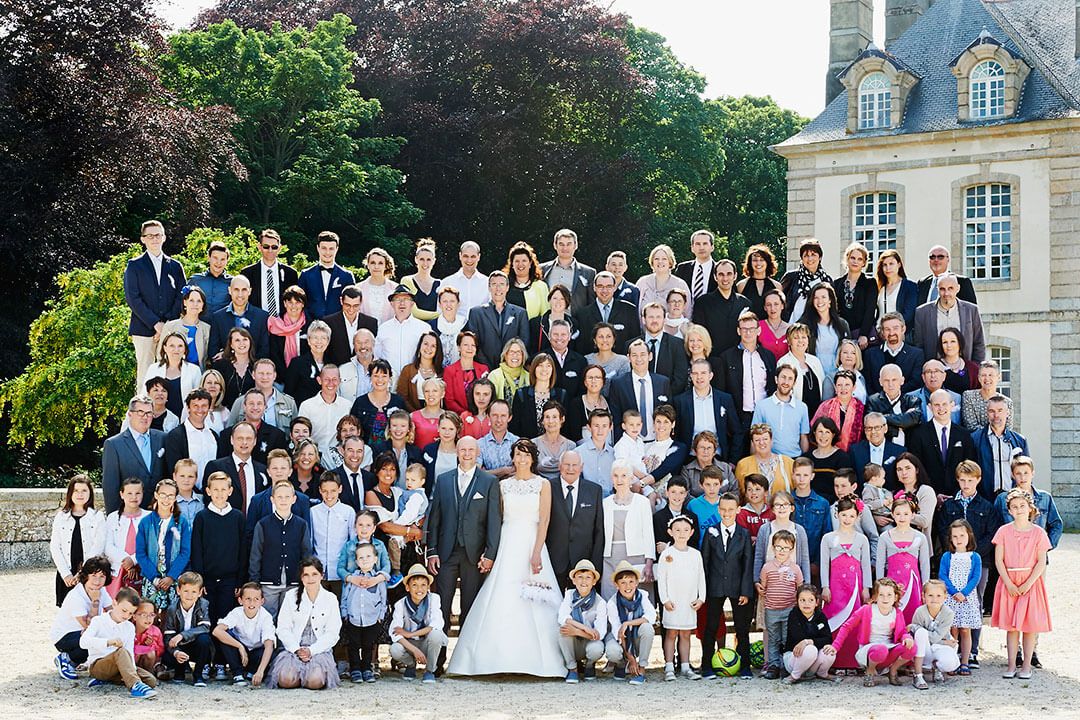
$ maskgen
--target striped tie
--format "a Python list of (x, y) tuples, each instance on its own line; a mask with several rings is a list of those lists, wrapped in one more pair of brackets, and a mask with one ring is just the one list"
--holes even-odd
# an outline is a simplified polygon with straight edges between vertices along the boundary
[(700, 264), (696, 264), (695, 276), (693, 289), (692, 291), (694, 299), (700, 297), (704, 292), (705, 288), (703, 266)]
[(266, 268), (266, 275), (265, 284), (267, 292), (267, 310), (271, 316), (279, 316), (278, 298), (274, 281), (274, 268)]

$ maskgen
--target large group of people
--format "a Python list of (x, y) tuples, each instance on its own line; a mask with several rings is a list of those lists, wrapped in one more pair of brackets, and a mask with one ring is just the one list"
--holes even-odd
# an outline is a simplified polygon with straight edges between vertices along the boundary
[[(318, 689), (374, 681), (398, 670), (405, 679), (511, 673), (589, 682), (601, 670), (632, 684), (643, 684), (655, 634), (662, 635), (665, 680), (713, 678), (726, 673), (796, 682), (860, 673), (867, 685), (908, 672), (916, 689), (979, 669), (979, 636), (984, 616), (1007, 633), (1006, 677), (1031, 677), (1038, 634), (1052, 629), (1043, 574), (1063, 527), (1050, 493), (1036, 488), (1028, 441), (1013, 428), (1012, 400), (999, 391), (1000, 371), (987, 353), (972, 282), (951, 272), (948, 249), (933, 247), (926, 278), (911, 281), (896, 250), (874, 258), (857, 242), (843, 251), (843, 272), (832, 278), (815, 239), (799, 244), (799, 266), (777, 280), (777, 260), (766, 245), (751, 246), (741, 264), (716, 256), (713, 233), (700, 229), (689, 238), (692, 258), (678, 263), (673, 247), (659, 244), (649, 255), (650, 274), (630, 282), (625, 252), (613, 251), (600, 271), (577, 259), (578, 236), (565, 228), (553, 236), (554, 259), (541, 263), (528, 242), (513, 244), (503, 267), (481, 274), (481, 247), (471, 240), (460, 245), (460, 270), (443, 279), (432, 276), (437, 246), (426, 237), (415, 244), (415, 273), (398, 279), (396, 259), (379, 247), (367, 252), (362, 282), (336, 263), (339, 236), (325, 231), (315, 239), (319, 262), (299, 273), (278, 260), (282, 239), (269, 228), (257, 237), (261, 260), (230, 277), (228, 247), (212, 242), (206, 272), (189, 278), (163, 251), (164, 227), (152, 220), (141, 226), (146, 252), (129, 262), (123, 279), (139, 376), (121, 431), (103, 444), (100, 512), (87, 476), (72, 478), (51, 534), (58, 611), (52, 633), (59, 676), (125, 684), (134, 697), (152, 697), (160, 679)], [(763, 658), (758, 664), (749, 631), (762, 630)], [(735, 652), (726, 649), (726, 611), (733, 623)], [(448, 636), (456, 616), (459, 640), (447, 659)], [(701, 646), (701, 666), (690, 664), (694, 637)], [(379, 645), (389, 645), (390, 665), (380, 666)]]

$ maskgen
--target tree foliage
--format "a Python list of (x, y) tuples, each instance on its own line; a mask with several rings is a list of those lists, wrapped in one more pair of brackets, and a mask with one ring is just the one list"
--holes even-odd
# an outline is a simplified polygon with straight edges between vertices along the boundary
[(351, 86), (356, 56), (344, 43), (356, 30), (345, 15), (337, 15), (308, 29), (299, 27), (286, 31), (276, 22), (269, 30), (241, 29), (231, 20), (196, 31), (179, 33), (168, 38), (171, 51), (161, 58), (162, 81), (194, 107), (226, 105), (240, 118), (233, 130), (248, 177), (226, 183), (215, 200), (221, 214), (256, 227), (273, 226), (312, 238), (319, 230), (336, 229), (348, 240), (359, 237), (365, 246), (384, 245), (403, 251), (408, 247), (402, 231), (420, 219), (422, 213), (402, 196), (403, 173), (387, 165), (405, 144), (401, 137), (377, 137), (371, 131), (380, 111), (379, 101), (365, 99)]

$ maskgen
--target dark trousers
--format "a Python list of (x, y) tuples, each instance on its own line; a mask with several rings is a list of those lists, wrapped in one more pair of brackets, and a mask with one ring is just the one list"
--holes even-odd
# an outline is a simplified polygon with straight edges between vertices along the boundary
[(371, 671), (376, 657), (378, 642), (382, 629), (382, 625), (378, 623), (368, 626), (358, 626), (347, 620), (343, 624), (343, 631), (348, 648), (347, 652), (350, 670)]
[(238, 601), (236, 595), (237, 584), (235, 578), (204, 578), (205, 595), (208, 601), (211, 624), (216, 626), (217, 622), (224, 617), (234, 608), (238, 606)]
[(753, 598), (745, 605), (738, 605), (738, 597), (708, 597), (706, 603), (706, 620), (704, 636), (701, 640), (703, 656), (702, 665), (705, 670), (711, 669), (712, 657), (715, 651), (715, 638), (717, 630), (724, 616), (723, 611), (725, 600), (730, 600), (737, 645), (737, 651), (740, 655), (742, 668), (750, 669), (750, 650), (749, 631), (754, 608)]
[(460, 580), (460, 621), (462, 625), (478, 593), (484, 578), (476, 564), (469, 560), (463, 547), (456, 546), (448, 558), (440, 558), (441, 564), (436, 580), (436, 587), (442, 601), (442, 609), (444, 617), (444, 629), (449, 634), (453, 598), (458, 581)]
[(88, 651), (80, 647), (81, 631), (73, 631), (61, 637), (55, 644), (56, 649), (60, 652), (67, 653), (73, 663), (77, 665), (87, 662), (88, 657)]
[(188, 663), (181, 663), (174, 657), (177, 650), (187, 653), (190, 657), (190, 662), (194, 662), (195, 668), (195, 678), (199, 677), (211, 660), (213, 649), (212, 639), (209, 633), (201, 633), (188, 642), (181, 642), (175, 649), (169, 647), (169, 639), (165, 643), (165, 665), (171, 669), (176, 670), (178, 678), (182, 678), (187, 671)]
[(754, 412), (742, 410), (741, 405), (742, 400), (741, 394), (735, 398), (735, 402), (741, 406), (737, 411), (738, 418), (743, 430), (743, 441), (742, 446), (739, 450), (739, 458), (752, 454), (750, 447), (750, 428), (752, 423)]
[(247, 667), (241, 663), (241, 657), (238, 649), (229, 645), (222, 643), (217, 643), (221, 655), (229, 667), (230, 673), (233, 677), (244, 674), (246, 672), (254, 673), (258, 668), (263, 656), (265, 650), (264, 646), (260, 645), (255, 648), (247, 650), (248, 658)]

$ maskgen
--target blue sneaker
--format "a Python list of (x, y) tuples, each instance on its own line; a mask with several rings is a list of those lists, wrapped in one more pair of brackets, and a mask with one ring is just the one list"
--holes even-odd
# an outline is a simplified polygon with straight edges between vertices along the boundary
[(413, 667), (406, 667), (402, 673), (402, 678), (407, 681), (414, 681), (416, 678), (416, 669)]
[(364, 682), (363, 672), (358, 670), (354, 670), (349, 673), (350, 680), (354, 683), (360, 684)]
[(579, 684), (579, 676), (576, 670), (571, 670), (566, 673), (565, 682), (568, 684)]
[(387, 583), (388, 588), (392, 588), (397, 586), (403, 581), (403, 575), (396, 573), (391, 575)]
[(422, 681), (423, 684), (435, 684), (436, 680), (434, 672), (430, 671), (426, 671), (423, 676)]
[(706, 680), (716, 680), (717, 676), (714, 670), (709, 667), (703, 666), (701, 675), (701, 679)]
[(629, 685), (643, 685), (645, 682), (645, 678), (644, 674), (640, 674), (633, 677), (629, 680)]
[(150, 699), (156, 697), (157, 691), (146, 684), (142, 682), (138, 682), (131, 688), (130, 692), (131, 698), (142, 699)]
[(362, 679), (364, 683), (372, 683), (376, 682), (376, 676), (373, 670), (367, 670), (362, 672)]
[(87, 688), (94, 688), (103, 686), (107, 684), (105, 681), (95, 678), (91, 678), (87, 684)]
[(65, 652), (60, 652), (54, 659), (54, 663), (60, 677), (66, 680), (72, 681), (78, 679), (77, 671), (70, 659), (69, 655)]

